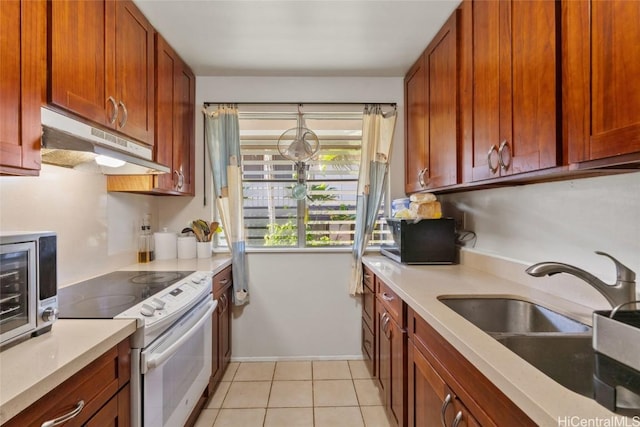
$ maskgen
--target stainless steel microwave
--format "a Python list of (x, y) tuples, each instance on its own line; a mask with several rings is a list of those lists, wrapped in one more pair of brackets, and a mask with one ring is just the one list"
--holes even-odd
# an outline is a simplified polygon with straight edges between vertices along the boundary
[(0, 236), (0, 350), (32, 336), (39, 335), (50, 330), (58, 315), (57, 282), (57, 235), (53, 232), (2, 232)]

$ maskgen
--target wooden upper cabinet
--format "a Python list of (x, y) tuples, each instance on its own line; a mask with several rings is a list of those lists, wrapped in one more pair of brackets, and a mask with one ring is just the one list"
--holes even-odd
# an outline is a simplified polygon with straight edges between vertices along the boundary
[(0, 174), (21, 175), (38, 175), (41, 166), (40, 148), (41, 144), (40, 107), (44, 99), (46, 55), (46, 4), (44, 0), (32, 1), (9, 0), (0, 2), (0, 76), (0, 166)]
[(50, 3), (50, 16), (49, 35), (50, 41), (49, 64), (49, 103), (71, 112), (96, 124), (119, 131), (125, 135), (150, 145), (154, 143), (154, 91), (153, 70), (154, 30), (147, 20), (130, 0), (106, 0), (86, 1), (58, 0)]
[(462, 12), (471, 15), (464, 20), (463, 31), (467, 32), (464, 49), (468, 54), (469, 62), (462, 70), (471, 80), (471, 103), (469, 111), (472, 128), (464, 137), (465, 159), (464, 181), (468, 182), (553, 167), (560, 164), (561, 152), (557, 117), (558, 111), (558, 53), (557, 38), (559, 31), (559, 7), (557, 2), (549, 1), (488, 1), (466, 2)]
[[(562, 2), (563, 82), (564, 135), (568, 144), (569, 162), (574, 163), (602, 159), (620, 155), (640, 154), (640, 25), (640, 2), (616, 0), (612, 1), (598, 1)], [(614, 165), (619, 159), (612, 158), (608, 161)]]
[(171, 173), (157, 175), (115, 176), (107, 176), (107, 191), (118, 191), (173, 195), (195, 195), (195, 126), (194, 122), (195, 100), (195, 76), (191, 70), (164, 39), (156, 32), (155, 73), (155, 158), (157, 162), (171, 167)]
[(130, 1), (116, 0), (115, 17), (115, 83), (118, 106), (118, 118), (116, 122), (117, 129), (131, 137), (151, 145), (154, 144), (154, 29), (135, 5)]
[(407, 117), (406, 130), (406, 143), (405, 192), (410, 193), (426, 189), (442, 187), (458, 183), (459, 110), (458, 95), (458, 45), (459, 41), (457, 25), (459, 11), (455, 11), (431, 42), (417, 62), (410, 70), (405, 79), (405, 93)]
[(419, 191), (426, 187), (423, 176), (428, 165), (428, 146), (426, 140), (426, 131), (428, 120), (428, 114), (426, 102), (426, 75), (424, 54), (422, 55), (406, 74), (404, 85), (405, 89), (405, 109), (406, 113), (405, 128), (405, 193), (411, 193)]

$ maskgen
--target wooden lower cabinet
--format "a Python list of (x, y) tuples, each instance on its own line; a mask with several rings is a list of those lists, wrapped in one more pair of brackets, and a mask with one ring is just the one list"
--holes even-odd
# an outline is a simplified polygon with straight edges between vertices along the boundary
[[(380, 289), (385, 289), (384, 283), (376, 279), (379, 297), (376, 302), (377, 310), (376, 323), (377, 327), (375, 340), (376, 344), (376, 374), (383, 398), (383, 402), (390, 420), (396, 425), (401, 427), (406, 425), (406, 349), (407, 335), (404, 326), (403, 308), (398, 314), (396, 301), (401, 303), (400, 307), (405, 307), (395, 294), (390, 295), (390, 291), (387, 287), (386, 292), (381, 293)], [(381, 299), (379, 295), (383, 295), (387, 298), (393, 298), (393, 302), (386, 299)]]
[[(533, 421), (477, 369), (427, 323), (409, 307), (407, 311), (409, 341), (408, 350), (408, 413), (409, 426), (419, 426), (440, 425), (441, 415), (444, 409), (445, 426), (536, 426)], [(461, 417), (456, 425), (455, 418)]]
[(442, 425), (447, 426), (480, 426), (477, 420), (472, 416), (459, 398), (454, 394), (413, 342), (409, 342), (408, 349), (408, 425), (414, 427)]
[(62, 417), (69, 414), (76, 413), (63, 426), (68, 427), (85, 425), (90, 426), (130, 426), (130, 391), (129, 387), (130, 373), (130, 347), (128, 338), (109, 350), (20, 413), (6, 423), (5, 427), (39, 426), (46, 422)]
[(230, 361), (232, 348), (231, 341), (231, 318), (232, 312), (231, 308), (233, 295), (233, 286), (231, 266), (229, 266), (213, 277), (213, 298), (218, 301), (218, 306), (213, 314), (212, 325), (213, 336), (212, 343), (212, 373), (209, 388), (211, 394), (214, 392), (217, 385), (221, 380)]

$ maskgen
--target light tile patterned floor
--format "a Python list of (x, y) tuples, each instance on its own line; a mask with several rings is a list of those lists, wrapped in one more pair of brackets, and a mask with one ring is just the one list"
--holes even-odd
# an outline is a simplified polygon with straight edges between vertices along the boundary
[(265, 362), (231, 363), (214, 395), (210, 400), (198, 419), (195, 427), (390, 427), (381, 400), (378, 390), (363, 361), (288, 361), (284, 362)]

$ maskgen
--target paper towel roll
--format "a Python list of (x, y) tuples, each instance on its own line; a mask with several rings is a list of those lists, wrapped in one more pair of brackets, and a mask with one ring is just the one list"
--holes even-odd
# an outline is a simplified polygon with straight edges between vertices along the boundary
[(177, 255), (177, 236), (175, 232), (168, 232), (165, 227), (163, 232), (158, 232), (154, 233), (155, 251), (155, 260), (170, 259), (175, 259)]
[(182, 236), (177, 238), (177, 255), (178, 259), (191, 259), (196, 258), (196, 240), (195, 236)]

